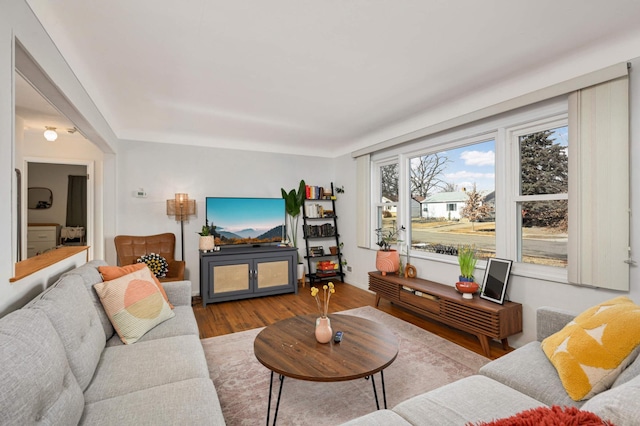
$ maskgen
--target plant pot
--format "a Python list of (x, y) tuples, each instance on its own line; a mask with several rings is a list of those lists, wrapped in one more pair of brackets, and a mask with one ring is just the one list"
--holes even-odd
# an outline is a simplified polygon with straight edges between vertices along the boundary
[(462, 297), (466, 299), (472, 299), (474, 293), (478, 291), (479, 287), (478, 283), (471, 281), (472, 282), (466, 281), (460, 281), (456, 283), (456, 289), (462, 293)]
[(305, 280), (305, 267), (304, 263), (298, 263), (297, 266), (297, 279), (300, 280)]
[(330, 254), (333, 255), (337, 255), (338, 253), (338, 247), (336, 246), (333, 246), (329, 247)]
[(199, 250), (203, 251), (204, 252), (213, 251), (215, 246), (214, 238), (213, 234), (208, 236), (200, 236), (199, 241)]
[(399, 254), (397, 250), (393, 250), (385, 251), (381, 250), (377, 252), (376, 259), (376, 269), (381, 272), (383, 276), (389, 273), (396, 273), (399, 269), (400, 259)]

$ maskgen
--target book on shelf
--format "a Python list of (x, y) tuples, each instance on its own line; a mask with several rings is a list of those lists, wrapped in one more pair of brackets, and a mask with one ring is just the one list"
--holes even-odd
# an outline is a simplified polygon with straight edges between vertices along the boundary
[(335, 227), (329, 223), (318, 225), (308, 225), (310, 224), (304, 225), (303, 229), (305, 237), (330, 237), (335, 236)]
[(318, 277), (321, 278), (336, 276), (338, 274), (334, 271), (325, 271), (321, 272), (319, 271), (314, 274)]
[(313, 246), (309, 247), (309, 252), (310, 256), (323, 256), (324, 254), (324, 250), (323, 246)]
[(330, 189), (319, 186), (305, 185), (305, 191), (306, 199), (310, 200), (315, 199), (332, 199), (332, 194)]

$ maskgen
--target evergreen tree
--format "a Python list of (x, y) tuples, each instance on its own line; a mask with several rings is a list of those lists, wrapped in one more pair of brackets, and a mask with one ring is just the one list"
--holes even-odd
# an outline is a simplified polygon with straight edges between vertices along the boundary
[[(566, 147), (553, 142), (551, 130), (529, 134), (520, 138), (521, 180), (521, 195), (557, 194), (568, 192), (568, 159)], [(526, 202), (522, 204), (522, 210), (523, 226), (528, 227), (536, 226), (566, 229), (568, 217), (567, 200), (550, 201)]]

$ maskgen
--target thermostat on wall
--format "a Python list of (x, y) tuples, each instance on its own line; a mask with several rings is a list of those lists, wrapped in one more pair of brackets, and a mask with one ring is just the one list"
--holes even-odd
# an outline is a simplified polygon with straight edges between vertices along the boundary
[(138, 198), (145, 198), (147, 197), (147, 193), (145, 192), (143, 188), (137, 189), (139, 190), (134, 191), (134, 196)]

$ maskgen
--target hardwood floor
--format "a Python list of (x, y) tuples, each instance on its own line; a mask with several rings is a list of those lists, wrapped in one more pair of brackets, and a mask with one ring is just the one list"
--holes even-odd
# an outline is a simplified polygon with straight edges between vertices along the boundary
[[(288, 294), (212, 304), (203, 307), (200, 298), (194, 298), (193, 308), (198, 324), (201, 338), (206, 338), (262, 327), (293, 316), (317, 312), (316, 302), (311, 296), (308, 283), (304, 289), (300, 285), (298, 294)], [(381, 299), (378, 309), (451, 341), (479, 354), (483, 355), (480, 343), (476, 336), (460, 331), (413, 313), (386, 300)], [(364, 306), (374, 306), (375, 300), (374, 294), (349, 284), (336, 282), (336, 293), (331, 297), (329, 311), (331, 313)], [(491, 341), (491, 358), (495, 359), (507, 353), (499, 342)]]

